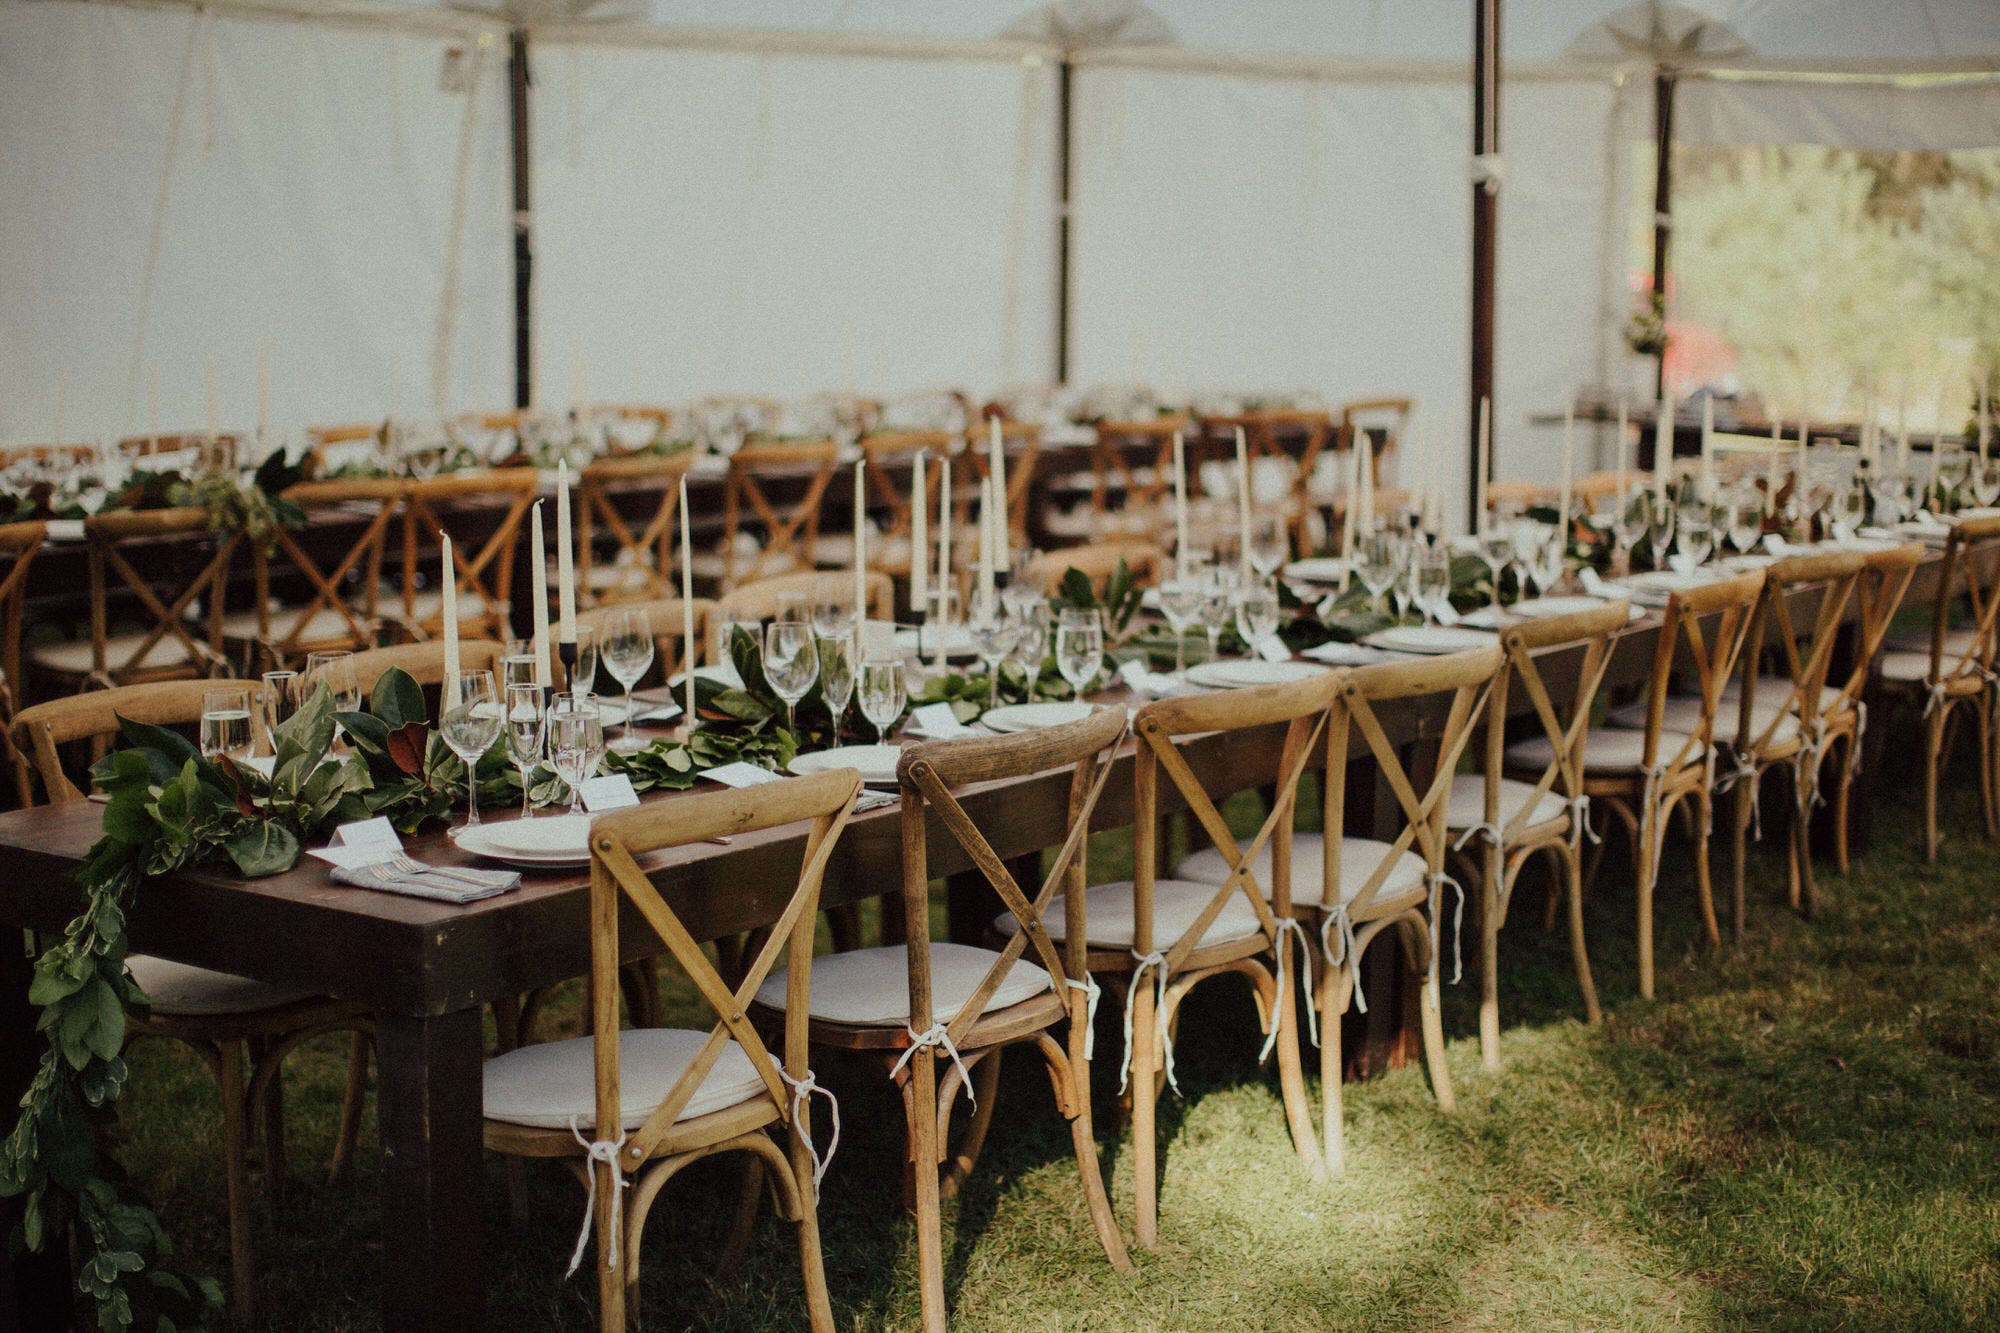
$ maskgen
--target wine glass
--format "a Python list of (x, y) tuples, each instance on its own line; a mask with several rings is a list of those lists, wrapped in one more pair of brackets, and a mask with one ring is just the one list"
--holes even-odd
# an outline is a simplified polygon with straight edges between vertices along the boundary
[(211, 761), (225, 756), (239, 764), (250, 756), (253, 746), (253, 732), (249, 690), (239, 687), (204, 690), (199, 725), (199, 744), (202, 755)]
[(811, 625), (803, 619), (780, 619), (767, 626), (764, 633), (763, 669), (767, 683), (785, 704), (788, 730), (797, 735), (795, 716), (796, 705), (810, 690), (819, 672)]
[(1428, 624), (1439, 618), (1444, 607), (1448, 606), (1451, 586), (1451, 557), (1449, 551), (1441, 547), (1419, 549), (1414, 553), (1411, 563), (1412, 597)]
[(1751, 489), (1739, 494), (1728, 510), (1728, 541), (1741, 554), (1748, 554), (1762, 540), (1764, 512), (1762, 494)]
[(845, 639), (852, 635), (857, 619), (852, 578), (844, 574), (822, 575), (814, 581), (814, 596), (811, 608), (813, 628), (821, 639)]
[(1869, 495), (1865, 479), (1857, 476), (1851, 483), (1841, 491), (1837, 500), (1834, 519), (1835, 534), (1842, 538), (1852, 538), (1866, 522)]
[(594, 694), (599, 655), (600, 640), (597, 626), (580, 626), (576, 629), (576, 660), (566, 684), (570, 692), (585, 695)]
[[(1097, 675), (1101, 667), (1104, 645), (1101, 615), (1096, 609), (1068, 608), (1061, 612), (1056, 632), (1056, 655), (1059, 672), (1072, 688), (1074, 697), (1081, 700), (1084, 687)], [(1210, 634), (1212, 643), (1219, 635), (1219, 623)], [(1222, 595), (1223, 606), (1227, 608), (1229, 595), (1226, 589)]]
[(988, 603), (977, 611), (967, 626), (975, 652), (986, 668), (989, 676), (988, 709), (996, 705), (1000, 665), (1013, 650), (1017, 639), (1016, 625), (999, 606)]
[(1034, 702), (1043, 661), (1048, 651), (1051, 629), (1051, 620), (1047, 604), (1038, 594), (1032, 602), (1022, 605), (1015, 614), (1016, 635), (1013, 655), (1021, 662), (1029, 701)]
[(502, 720), (496, 696), (493, 673), (488, 669), (461, 671), (455, 680), (447, 678), (442, 689), (440, 733), (447, 746), (466, 766), (468, 791), (468, 817), (463, 827), (476, 827), (480, 822), (476, 799), (477, 762), (499, 736)]
[(633, 733), (631, 721), (633, 707), (632, 690), (653, 664), (656, 648), (649, 615), (645, 610), (613, 610), (605, 613), (600, 622), (599, 652), (605, 665), (624, 690), (624, 712), (620, 735), (610, 747), (624, 754), (643, 748)]
[(842, 722), (855, 688), (855, 664), (851, 636), (819, 637), (816, 645), (819, 667), (819, 684), (833, 724), (831, 748), (838, 748), (841, 744)]
[(2000, 458), (1990, 457), (1973, 464), (1970, 483), (1975, 498), (1981, 507), (1990, 507), (2000, 500)]
[(858, 682), (861, 712), (875, 726), (878, 745), (886, 744), (886, 731), (902, 713), (907, 700), (902, 656), (893, 655), (866, 658), (861, 665)]
[(1162, 612), (1174, 634), (1176, 657), (1175, 673), (1177, 677), (1185, 673), (1185, 632), (1200, 616), (1205, 598), (1200, 580), (1192, 576), (1182, 576), (1167, 580), (1160, 586), (1159, 599)]
[(1655, 569), (1667, 567), (1667, 553), (1675, 535), (1675, 509), (1664, 495), (1649, 495), (1646, 504), (1646, 530)]
[(1545, 528), (1546, 536), (1539, 544), (1531, 548), (1523, 565), (1523, 570), (1537, 598), (1546, 596), (1548, 592), (1562, 577), (1565, 571), (1566, 544), (1553, 528)]
[(308, 653), (305, 671), (305, 688), (311, 692), (323, 685), (327, 688), (337, 711), (354, 712), (360, 707), (361, 694), (351, 652), (343, 650), (321, 650)]
[(1511, 531), (1504, 529), (1495, 521), (1489, 521), (1489, 526), (1477, 536), (1475, 552), (1489, 572), (1491, 608), (1496, 617), (1500, 608), (1501, 577), (1514, 556), (1514, 546)]
[(1275, 587), (1267, 581), (1259, 580), (1243, 587), (1235, 596), (1235, 625), (1251, 656), (1256, 656), (1261, 646), (1275, 634), (1279, 619), (1279, 601)]
[(1252, 568), (1264, 579), (1270, 579), (1284, 563), (1289, 553), (1289, 540), (1285, 525), (1279, 516), (1266, 514), (1253, 517), (1248, 555)]
[(505, 734), (509, 756), (520, 775), (523, 792), (522, 818), (529, 818), (533, 815), (530, 791), (530, 773), (540, 761), (547, 736), (547, 719), (543, 708), (541, 687), (531, 682), (505, 685)]
[(1199, 613), (1200, 623), (1208, 642), (1208, 661), (1218, 659), (1220, 636), (1232, 613), (1232, 602), (1237, 566), (1217, 559), (1205, 567), (1202, 577), (1202, 605)]
[(533, 685), (537, 683), (536, 660), (531, 652), (510, 652), (500, 658), (500, 685), (503, 695), (516, 685)]
[(1381, 609), (1383, 595), (1396, 581), (1401, 570), (1402, 558), (1399, 536), (1393, 530), (1384, 529), (1366, 534), (1356, 546), (1357, 565), (1356, 573), (1369, 594), (1371, 610)]
[(551, 761), (558, 774), (570, 790), (569, 811), (574, 814), (579, 804), (581, 784), (592, 775), (603, 752), (604, 742), (601, 712), (594, 695), (566, 693), (555, 696), (547, 716), (547, 744)]
[(1618, 550), (1626, 556), (1625, 568), (1629, 573), (1631, 555), (1639, 539), (1645, 534), (1648, 508), (1648, 495), (1642, 491), (1628, 496), (1614, 508), (1614, 537)]
[(1691, 574), (1708, 559), (1713, 552), (1715, 535), (1714, 512), (1705, 500), (1693, 500), (1680, 505), (1676, 520), (1678, 535), (1678, 552), (1684, 573)]
[(292, 670), (278, 670), (263, 673), (258, 697), (267, 736), (275, 753), (275, 735), (277, 730), (295, 714), (303, 701), (304, 690), (300, 673)]

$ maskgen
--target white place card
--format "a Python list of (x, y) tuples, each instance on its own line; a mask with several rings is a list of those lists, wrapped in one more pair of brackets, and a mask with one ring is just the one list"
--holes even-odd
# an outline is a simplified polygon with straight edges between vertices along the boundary
[(628, 775), (620, 773), (602, 775), (585, 780), (579, 787), (579, 794), (586, 812), (596, 814), (638, 805), (639, 797)]
[(1257, 647), (1258, 656), (1263, 660), (1271, 662), (1290, 661), (1292, 652), (1279, 636), (1273, 635), (1263, 640)]
[(698, 776), (736, 788), (748, 787), (779, 780), (780, 775), (744, 761), (736, 761), (706, 770)]
[(327, 848), (312, 850), (308, 853), (337, 867), (356, 868), (375, 864), (404, 854), (400, 838), (387, 816), (378, 816), (370, 819), (342, 824), (335, 829)]
[(973, 730), (958, 720), (949, 702), (940, 702), (921, 706), (913, 710), (911, 719), (917, 729), (927, 738), (940, 739), (959, 737), (971, 734)]
[(635, 712), (632, 720), (639, 723), (652, 724), (661, 724), (670, 722), (682, 716), (682, 709), (678, 704), (662, 703)]

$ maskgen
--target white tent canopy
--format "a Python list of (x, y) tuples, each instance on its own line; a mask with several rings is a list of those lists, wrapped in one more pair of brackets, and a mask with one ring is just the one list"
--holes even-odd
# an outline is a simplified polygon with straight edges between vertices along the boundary
[[(1419, 398), (1433, 439), (1462, 440), (1468, 349), (1469, 5), (1293, 0), (1231, 6), (1152, 0), (1145, 46), (1076, 47), (984, 0), (516, 1), (532, 17), (535, 298), (539, 400), (681, 399), (707, 391), (907, 390), (950, 383), (980, 391), (1050, 376), (1054, 362), (1059, 59), (1072, 60), (1072, 382), (1147, 380), (1168, 391), (1308, 389), (1334, 399), (1398, 391)], [(146, 429), (155, 393), (163, 428), (204, 425), (211, 365), (223, 428), (252, 419), (257, 344), (267, 347), (276, 426), (503, 405), (513, 397), (506, 6), (211, 0), (205, 4), (0, 0), (0, 442), (110, 437)], [(1553, 442), (1528, 436), (1521, 418), (1616, 376), (1625, 289), (1629, 147), (1650, 132), (1648, 62), (1603, 35), (1626, 6), (1595, 0), (1537, 0), (1506, 15), (1498, 366), (1502, 474), (1546, 473)], [(1706, 0), (1694, 7), (1743, 44), (1681, 84), (1683, 138), (1932, 147), (2000, 143), (2000, 34), (1992, 0)]]

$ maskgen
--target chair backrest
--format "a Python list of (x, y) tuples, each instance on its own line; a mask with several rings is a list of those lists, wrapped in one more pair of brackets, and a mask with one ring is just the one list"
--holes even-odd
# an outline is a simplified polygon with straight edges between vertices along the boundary
[(1124, 562), (1136, 587), (1150, 587), (1158, 580), (1166, 558), (1157, 546), (1137, 541), (1105, 541), (1040, 554), (1028, 565), (1025, 576), (1029, 584), (1049, 596), (1057, 595), (1068, 571), (1073, 568), (1086, 575), (1095, 591), (1101, 596), (1120, 562)]
[(1928, 553), (1921, 543), (1908, 543), (1869, 554), (1856, 585), (1855, 597), (1859, 613), (1859, 626), (1852, 668), (1838, 686), (1838, 695), (1826, 703), (1825, 716), (1855, 711), (1867, 690), (1878, 655), (1916, 572)]
[[(1845, 625), (1867, 557), (1863, 552), (1837, 551), (1789, 557), (1768, 567), (1741, 658), (1742, 682), (1733, 736), (1738, 754), (1749, 754), (1775, 743), (1791, 718), (1800, 737), (1808, 741), (1818, 735), (1829, 699), (1826, 688), (1841, 630)], [(1765, 652), (1774, 648), (1791, 686), (1779, 709), (1759, 708), (1760, 664)], [(1809, 628), (1793, 617), (1792, 593), (1816, 585), (1822, 590)]]
[[(1520, 835), (1545, 793), (1553, 792), (1572, 806), (1583, 793), (1584, 748), (1592, 710), (1618, 636), (1629, 620), (1629, 603), (1620, 601), (1577, 612), (1514, 624), (1500, 634), (1505, 662), (1488, 705), (1484, 825), (1501, 830), (1495, 845), (1504, 846)], [(1536, 798), (1521, 803), (1509, 825), (1499, 827), (1498, 820), (1511, 695), (1517, 687), (1527, 695), (1537, 725), (1552, 747), (1552, 759), (1536, 783)], [(1556, 705), (1536, 654), (1565, 647), (1582, 651), (1573, 692), (1565, 708)]]
[(609, 456), (616, 457), (647, 449), (662, 442), (666, 437), (675, 417), (674, 409), (660, 404), (626, 403), (592, 405), (589, 413), (594, 419), (606, 423), (606, 448)]
[(1493, 482), (1487, 487), (1486, 501), (1489, 512), (1496, 513), (1504, 508), (1526, 508), (1544, 504), (1552, 506), (1557, 502), (1559, 495), (1558, 487), (1538, 482), (1511, 480)]
[[(717, 623), (764, 621), (775, 616), (781, 602), (788, 598), (812, 599), (822, 579), (840, 580), (843, 593), (852, 590), (852, 571), (801, 571), (796, 573), (773, 576), (737, 586), (722, 594), (711, 606)], [(866, 575), (869, 619), (888, 620), (892, 618), (894, 584), (890, 575), (870, 570)]]
[[(1345, 671), (1329, 711), (1323, 788), (1325, 841), (1320, 906), (1329, 913), (1361, 914), (1373, 901), (1405, 853), (1413, 849), (1423, 859), (1432, 882), (1444, 872), (1448, 799), (1456, 767), (1476, 722), (1481, 717), (1504, 662), (1502, 649), (1497, 646), (1416, 661), (1379, 664)], [(1347, 771), (1352, 757), (1352, 735), (1357, 731), (1400, 811), (1403, 826), (1357, 890), (1349, 894), (1342, 880)], [(1447, 716), (1432, 745), (1421, 746), (1412, 765), (1379, 719), (1377, 704), (1429, 696), (1448, 696)]]
[[(619, 1024), (620, 921), (628, 904), (667, 948), (714, 1019), (705, 1043), (642, 1125), (621, 1139), (632, 1164), (645, 1161), (670, 1137), (688, 1104), (733, 1039), (749, 1060), (784, 1124), (791, 1122), (793, 1099), (786, 1081), (806, 1078), (811, 966), (818, 900), (827, 866), (862, 784), (854, 770), (838, 770), (754, 787), (661, 801), (598, 817), (591, 826), (590, 946), (598, 1136), (610, 1137), (622, 1123)], [(652, 883), (638, 858), (662, 849), (801, 822), (811, 820), (798, 878), (768, 937), (732, 988)], [(782, 1070), (746, 1014), (781, 953), (788, 958), (788, 982)]]
[[(361, 523), (360, 531), (330, 568), (322, 563), (301, 535), (281, 525), (274, 528), (271, 548), (252, 545), (259, 646), (266, 661), (290, 664), (314, 649), (341, 648), (356, 650), (372, 646), (380, 632), (380, 576), (391, 526), (410, 484), (404, 480), (384, 478), (303, 482), (287, 489), (284, 497), (302, 507), (311, 530), (323, 534), (341, 517)], [(283, 557), (282, 571), (304, 581), (312, 592), (309, 602), (273, 610), (269, 588), (273, 554)], [(314, 623), (322, 611), (334, 613), (338, 627)], [(347, 586), (350, 577), (356, 580), (351, 594)]]
[[(822, 502), (838, 465), (839, 447), (832, 439), (811, 442), (747, 443), (730, 456), (724, 494), (723, 591), (776, 570), (813, 566)], [(743, 505), (747, 500), (754, 520), (762, 526), (764, 540), (751, 560), (743, 562), (736, 547)], [(772, 498), (768, 486), (780, 478), (803, 481), (803, 494), (782, 509)]]
[(118, 451), (131, 459), (147, 459), (155, 456), (186, 452), (207, 454), (223, 465), (234, 467), (242, 437), (233, 432), (221, 432), (212, 436), (203, 432), (176, 432), (126, 437), (118, 441)]
[[(409, 484), (404, 504), (403, 583), (403, 615), (414, 633), (435, 635), (441, 632), (443, 609), (420, 617), (417, 610), (418, 578), (437, 574), (441, 532), (452, 535), (460, 620), (478, 625), (482, 635), (503, 640), (511, 637), (510, 599), (517, 547), (524, 519), (538, 492), (538, 476), (532, 468), (506, 468), (489, 471), (465, 471)], [(466, 539), (483, 530), (484, 542)], [(496, 524), (492, 510), (503, 505)]]
[(941, 477), (940, 462), (948, 453), (954, 435), (946, 430), (884, 430), (862, 437), (859, 445), (865, 458), (871, 507), (889, 512), (890, 522), (884, 533), (884, 544), (907, 540), (911, 532), (912, 520), (914, 458), (920, 454), (925, 458), (925, 493), (922, 499), (926, 514), (934, 514)]
[(15, 710), (27, 702), (25, 683), (21, 674), (20, 652), (29, 569), (46, 540), (46, 524), (38, 521), (0, 525), (0, 726), (4, 726)]
[[(579, 481), (580, 509), (578, 521), (579, 588), (587, 603), (672, 597), (680, 590), (674, 573), (679, 553), (680, 484), (695, 461), (696, 451), (688, 449), (664, 456), (632, 456), (597, 460), (583, 467)], [(600, 523), (619, 547), (610, 567), (604, 567), (595, 554), (596, 536)], [(627, 511), (635, 510), (645, 523), (636, 533)]]
[[(440, 639), (385, 647), (355, 653), (352, 660), (358, 686), (364, 697), (368, 696), (381, 676), (391, 669), (402, 669), (420, 685), (433, 686), (442, 684), (444, 673), (444, 644)], [(487, 639), (462, 639), (460, 645), (461, 670), (497, 670), (499, 657), (504, 653), (504, 644)]]
[[(1033, 481), (1040, 453), (1041, 427), (1033, 423), (1001, 418), (1001, 430), (1007, 495), (1005, 499), (1010, 539), (1017, 547), (1025, 546)], [(973, 498), (982, 492), (990, 466), (990, 425), (983, 420), (963, 435), (965, 446), (958, 462), (969, 465), (971, 487), (956, 487), (955, 520), (963, 531), (972, 532)]]
[[(353, 422), (307, 427), (305, 432), (308, 445), (305, 462), (308, 476), (315, 477), (323, 474), (329, 468), (329, 454), (341, 445), (374, 444), (385, 438), (384, 423)], [(359, 450), (339, 450), (340, 456), (350, 457), (363, 452)]]
[[(601, 651), (604, 620), (613, 613), (642, 613), (646, 615), (655, 643), (654, 661), (646, 676), (666, 679), (685, 665), (683, 647), (687, 626), (683, 611), (684, 604), (692, 606), (695, 655), (700, 657), (708, 640), (716, 603), (699, 597), (685, 604), (680, 598), (662, 598), (616, 604), (578, 613), (577, 626), (594, 630)], [(600, 681), (609, 674), (606, 667)], [(635, 687), (644, 682), (634, 681)]]
[(1621, 471), (1615, 469), (1592, 473), (1577, 479), (1573, 485), (1574, 492), (1580, 503), (1586, 507), (1592, 505), (1596, 500), (1618, 494), (1621, 490), (1628, 495), (1636, 494), (1651, 484), (1651, 474), (1635, 470)]
[[(187, 726), (199, 721), (205, 692), (214, 686), (210, 681), (197, 679), (154, 682), (89, 691), (25, 708), (14, 720), (11, 731), (14, 745), (31, 764), (42, 785), (42, 805), (82, 799), (85, 793), (72, 782), (62, 766), (59, 748), (70, 743), (105, 740), (117, 733), (119, 717), (163, 727)], [(21, 793), (23, 804), (35, 804), (25, 781)]]
[(1341, 411), (1340, 448), (1354, 448), (1366, 439), (1369, 458), (1375, 469), (1373, 479), (1380, 482), (1383, 461), (1399, 444), (1415, 405), (1413, 399), (1396, 397), (1351, 400), (1343, 405)]
[[(952, 1047), (960, 1044), (1022, 953), (1032, 947), (1035, 963), (1048, 973), (1057, 996), (1068, 1006), (1068, 981), (1085, 982), (1085, 848), (1092, 814), (1128, 725), (1124, 709), (1111, 706), (1068, 725), (1001, 737), (928, 742), (905, 749), (899, 762), (905, 920), (911, 923), (907, 973), (911, 1031), (921, 1036), (934, 1026), (930, 977), (928, 829), (933, 820), (956, 842), (1020, 925), (945, 1030)], [(1067, 768), (1071, 772), (1065, 837), (1035, 895), (1031, 899), (954, 795), (954, 788)], [(1065, 945), (1059, 953), (1041, 919), (1059, 888), (1065, 899)]]
[[(210, 533), (206, 511), (200, 508), (175, 509), (95, 514), (85, 520), (92, 634), (91, 681), (101, 686), (129, 684), (146, 680), (228, 673), (223, 628), (229, 572), (244, 539), (242, 532)], [(164, 544), (200, 563), (191, 577), (175, 591), (171, 580), (159, 591), (155, 578), (134, 563), (133, 547)], [(111, 657), (109, 611), (113, 575), (121, 592), (129, 593), (144, 615), (146, 627), (135, 644), (120, 643), (116, 661)], [(182, 617), (199, 601), (207, 622), (207, 634), (198, 637)], [(154, 651), (170, 640), (186, 653), (179, 661), (152, 662)], [(146, 568), (164, 573), (169, 562), (141, 557)]]
[[(1142, 707), (1132, 719), (1138, 746), (1134, 761), (1134, 953), (1142, 956), (1163, 951), (1168, 975), (1178, 971), (1234, 895), (1243, 894), (1268, 936), (1276, 939), (1276, 919), (1292, 914), (1291, 854), (1298, 787), (1327, 724), (1329, 709), (1345, 678), (1333, 671), (1299, 682), (1155, 701)], [(1209, 733), (1246, 731), (1284, 725), (1286, 731), (1269, 811), (1247, 846), (1239, 844), (1204, 782), (1184, 758), (1175, 739)], [(1188, 807), (1194, 822), (1231, 869), (1193, 924), (1171, 942), (1155, 940), (1153, 907), (1158, 863), (1157, 837), (1161, 772)], [(1257, 863), (1267, 845), (1271, 853), (1271, 884), (1259, 885), (1256, 876)]]
[(96, 454), (95, 446), (88, 444), (36, 444), (10, 446), (0, 449), (0, 470), (26, 460), (83, 464), (92, 462)]
[[(1668, 771), (1706, 762), (1721, 694), (1747, 638), (1755, 606), (1763, 584), (1762, 570), (1672, 594), (1663, 614), (1648, 691), (1641, 767), (1650, 770)], [(1702, 701), (1698, 725), (1679, 741), (1670, 755), (1661, 755), (1664, 713), (1676, 662), (1684, 653)], [(1717, 619), (1712, 635), (1703, 625), (1711, 616)]]
[[(1928, 685), (1934, 690), (1958, 694), (1977, 692), (1982, 686), (2000, 651), (1995, 637), (2000, 637), (2000, 516), (1963, 519), (1953, 525), (1945, 545), (1930, 630)], [(1963, 648), (1956, 651), (1948, 642), (1958, 593), (1965, 595), (1972, 624)]]
[[(1195, 427), (1186, 416), (1165, 416), (1147, 420), (1098, 422), (1094, 429), (1092, 507), (1093, 513), (1106, 513), (1114, 485), (1124, 493), (1128, 508), (1146, 508), (1161, 505), (1173, 486), (1173, 440), (1176, 432), (1190, 438)], [(1191, 457), (1186, 462), (1191, 474), (1196, 464)]]

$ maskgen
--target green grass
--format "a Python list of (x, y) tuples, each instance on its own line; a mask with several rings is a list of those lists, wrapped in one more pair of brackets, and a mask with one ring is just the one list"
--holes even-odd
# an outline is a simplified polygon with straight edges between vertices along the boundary
[[(1178, 1047), (1183, 1096), (1163, 1104), (1161, 1246), (1122, 1276), (1105, 1265), (1084, 1212), (1068, 1140), (1041, 1073), (1017, 1056), (1003, 1076), (997, 1126), (979, 1171), (946, 1215), (947, 1286), (956, 1326), (968, 1329), (1350, 1329), (1955, 1328), (2000, 1325), (2000, 1035), (1994, 846), (1981, 840), (1969, 775), (1961, 770), (1946, 806), (1947, 843), (1935, 868), (1920, 864), (1912, 781), (1879, 775), (1875, 844), (1844, 879), (1823, 869), (1824, 913), (1808, 924), (1784, 909), (1777, 837), (1755, 855), (1749, 945), (1720, 958), (1699, 947), (1685, 849), (1671, 847), (1661, 908), (1659, 1003), (1635, 999), (1629, 878), (1614, 847), (1588, 912), (1605, 1025), (1580, 1025), (1563, 932), (1541, 930), (1542, 881), (1527, 876), (1502, 943), (1505, 1072), (1488, 1076), (1478, 1066), (1473, 977), (1446, 997), (1458, 1115), (1440, 1116), (1415, 1066), (1348, 1090), (1349, 1174), (1328, 1188), (1301, 1179), (1271, 1077), (1259, 1069), (1248, 992), (1223, 981), (1188, 1010)], [(261, 1311), (274, 1329), (373, 1328), (378, 1249), (372, 1136), (352, 1182), (330, 1189), (319, 1180), (338, 1102), (345, 1046), (331, 1040), (311, 1048), (288, 1069), (293, 1198), (280, 1219), (258, 1208)], [(846, 1133), (820, 1209), (837, 1320), (847, 1329), (904, 1328), (917, 1322), (914, 1240), (896, 1202), (899, 1108), (870, 1066), (831, 1064), (820, 1072), (840, 1092)], [(803, 1326), (792, 1228), (766, 1217), (746, 1268), (725, 1282), (708, 1265), (734, 1196), (736, 1172), (726, 1161), (693, 1168), (663, 1194), (646, 1237), (644, 1309), (650, 1326), (755, 1329)], [(217, 1119), (205, 1069), (170, 1045), (138, 1047), (119, 1149), (196, 1263), (226, 1273)], [(574, 1179), (548, 1163), (530, 1171), (536, 1212), (524, 1232), (508, 1229), (500, 1168), (487, 1164), (485, 1214), (490, 1323), (520, 1329), (592, 1326), (595, 1294), (587, 1274), (561, 1279), (583, 1203)], [(1130, 1143), (1109, 1133), (1118, 1021), (1105, 1005), (1096, 1075), (1100, 1146), (1128, 1235), (1132, 1194)], [(1125, 852), (1114, 838), (1097, 848), (1099, 874)]]

